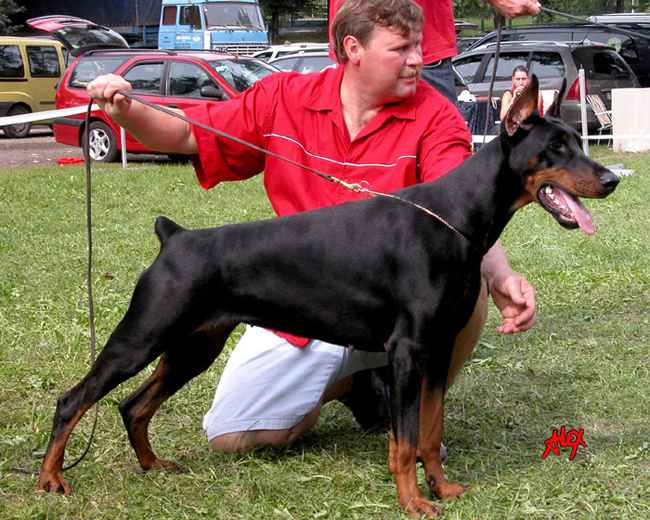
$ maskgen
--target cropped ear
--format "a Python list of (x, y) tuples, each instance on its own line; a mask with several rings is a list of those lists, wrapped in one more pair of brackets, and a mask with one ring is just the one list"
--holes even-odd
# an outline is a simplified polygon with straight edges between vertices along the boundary
[(539, 113), (538, 108), (539, 84), (536, 75), (532, 75), (531, 80), (519, 96), (514, 101), (507, 113), (504, 123), (505, 130), (510, 138), (521, 127), (523, 122), (535, 112)]
[(559, 119), (561, 118), (560, 111), (566, 89), (566, 78), (563, 78), (562, 84), (560, 89), (553, 102), (546, 112), (546, 113), (549, 117)]

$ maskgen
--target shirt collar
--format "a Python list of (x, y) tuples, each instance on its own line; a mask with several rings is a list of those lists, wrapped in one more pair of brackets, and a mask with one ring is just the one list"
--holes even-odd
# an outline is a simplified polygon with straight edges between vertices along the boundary
[[(314, 93), (306, 105), (306, 108), (314, 111), (331, 111), (335, 112), (340, 106), (340, 87), (342, 79), (344, 67), (341, 65), (334, 69), (327, 69), (321, 73), (322, 77), (321, 80), (322, 89), (314, 89)], [(384, 115), (383, 120), (391, 116), (401, 119), (408, 120), (414, 120), (416, 116), (416, 100), (421, 94), (422, 84), (421, 80), (415, 95), (403, 101), (385, 106), (380, 113)]]

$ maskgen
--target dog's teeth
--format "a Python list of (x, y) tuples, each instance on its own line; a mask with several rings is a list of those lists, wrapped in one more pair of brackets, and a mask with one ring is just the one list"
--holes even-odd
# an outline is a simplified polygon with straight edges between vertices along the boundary
[(549, 186), (548, 185), (545, 189), (545, 193), (549, 200), (555, 203), (557, 203), (557, 200), (553, 191), (551, 187)]

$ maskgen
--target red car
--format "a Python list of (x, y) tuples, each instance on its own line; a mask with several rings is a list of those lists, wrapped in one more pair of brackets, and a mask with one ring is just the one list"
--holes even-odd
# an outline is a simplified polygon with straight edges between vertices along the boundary
[[(118, 34), (83, 19), (58, 16), (48, 16), (27, 21), (29, 26), (48, 32), (65, 44), (76, 58), (62, 77), (56, 93), (56, 109), (88, 105), (89, 98), (86, 89), (87, 84), (98, 75), (110, 73), (121, 75), (132, 84), (134, 94), (156, 104), (172, 108), (186, 108), (231, 98), (251, 86), (256, 81), (269, 74), (277, 72), (275, 68), (258, 59), (215, 52), (155, 50), (131, 50)], [(90, 127), (90, 156), (94, 161), (107, 162), (116, 160), (121, 152), (120, 127), (101, 111), (92, 112)], [(85, 128), (85, 115), (54, 119), (54, 134), (57, 142), (82, 147)], [(137, 142), (130, 134), (126, 132), (126, 148), (128, 152), (157, 153)], [(97, 44), (91, 44), (89, 34), (100, 31)]]

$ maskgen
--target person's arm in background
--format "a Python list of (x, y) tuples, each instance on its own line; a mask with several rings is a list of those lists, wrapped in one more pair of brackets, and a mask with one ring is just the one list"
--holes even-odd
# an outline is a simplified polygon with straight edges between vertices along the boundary
[(506, 18), (510, 19), (522, 16), (536, 16), (540, 13), (541, 5), (537, 0), (483, 0), (491, 6)]

